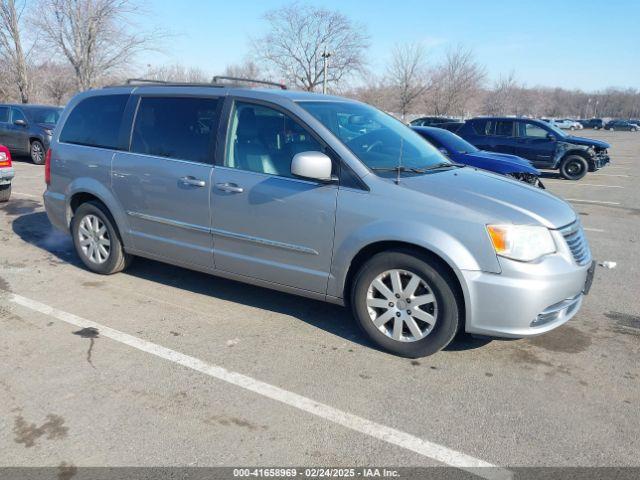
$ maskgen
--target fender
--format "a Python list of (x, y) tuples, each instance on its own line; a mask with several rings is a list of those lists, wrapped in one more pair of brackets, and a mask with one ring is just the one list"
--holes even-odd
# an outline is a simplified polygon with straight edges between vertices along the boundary
[(476, 271), (501, 272), (497, 258), (493, 255), (493, 261), (488, 261), (486, 265), (480, 265), (474, 256), (464, 244), (450, 234), (431, 225), (419, 222), (389, 221), (381, 221), (368, 224), (356, 231), (352, 232), (345, 238), (336, 241), (328, 286), (327, 295), (335, 297), (342, 297), (349, 269), (354, 258), (360, 251), (370, 245), (381, 242), (400, 242), (413, 245), (431, 251), (449, 265), (458, 278), (464, 289), (464, 279), (462, 275), (462, 270)]
[(559, 168), (561, 162), (567, 155), (579, 155), (584, 157), (590, 165), (593, 163), (593, 158), (594, 156), (590, 147), (567, 142), (558, 141), (553, 162), (553, 168)]
[(66, 205), (66, 218), (67, 226), (70, 225), (72, 215), (71, 200), (74, 195), (80, 193), (85, 193), (90, 194), (98, 198), (107, 207), (115, 221), (117, 227), (125, 246), (130, 247), (134, 247), (129, 233), (130, 227), (128, 220), (120, 203), (113, 194), (105, 185), (98, 181), (89, 177), (80, 177), (73, 180), (67, 187), (65, 191)]

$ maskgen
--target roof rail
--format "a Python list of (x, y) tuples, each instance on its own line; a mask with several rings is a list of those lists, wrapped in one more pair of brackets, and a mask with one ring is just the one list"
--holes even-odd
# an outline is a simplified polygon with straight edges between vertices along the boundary
[(285, 84), (276, 82), (247, 78), (228, 76), (214, 76), (212, 80), (212, 84), (219, 84), (221, 79), (222, 80), (240, 82), (250, 83), (254, 83), (258, 84), (275, 86), (283, 90), (287, 90), (287, 86)]
[(126, 85), (141, 85), (148, 84), (155, 85), (178, 86), (206, 86), (219, 88), (224, 86), (210, 83), (198, 82), (186, 82), (172, 81), (149, 79), (135, 78), (131, 78), (126, 80)]

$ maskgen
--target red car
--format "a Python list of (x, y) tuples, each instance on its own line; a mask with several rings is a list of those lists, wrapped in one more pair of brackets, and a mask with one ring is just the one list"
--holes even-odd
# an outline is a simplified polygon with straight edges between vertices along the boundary
[(11, 182), (14, 176), (14, 171), (12, 164), (11, 155), (7, 147), (0, 145), (0, 202), (6, 202), (9, 200), (11, 192)]

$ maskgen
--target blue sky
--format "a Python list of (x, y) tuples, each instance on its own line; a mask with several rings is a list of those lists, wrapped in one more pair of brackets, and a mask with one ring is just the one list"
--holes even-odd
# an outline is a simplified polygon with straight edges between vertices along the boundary
[[(640, 88), (640, 0), (399, 0), (391, 1), (369, 0), (329, 0), (315, 4), (338, 10), (365, 26), (371, 38), (368, 59), (373, 72), (382, 72), (394, 44), (412, 41), (423, 42), (428, 49), (431, 61), (437, 62), (448, 48), (459, 43), (473, 49), (479, 62), (485, 65), (490, 80), (515, 70), (517, 78), (529, 86), (540, 85), (579, 88), (589, 91), (611, 86)], [(259, 36), (267, 28), (262, 18), (264, 11), (289, 3), (281, 0), (244, 1), (192, 0), (146, 0), (147, 16), (139, 22), (142, 27), (158, 28), (174, 35), (166, 43), (163, 53), (147, 53), (138, 58), (142, 65), (172, 63), (198, 67), (210, 74), (221, 73), (227, 64), (238, 63), (250, 52), (249, 36)]]

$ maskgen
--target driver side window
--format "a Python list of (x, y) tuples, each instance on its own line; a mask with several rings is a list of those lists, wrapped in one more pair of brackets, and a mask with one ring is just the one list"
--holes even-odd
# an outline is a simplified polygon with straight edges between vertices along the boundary
[(235, 102), (230, 121), (224, 166), (254, 172), (294, 178), (291, 172), (291, 161), (295, 155), (302, 152), (313, 151), (324, 152), (323, 147), (298, 123), (280, 111), (261, 105), (244, 102)]
[(520, 122), (520, 137), (539, 138), (546, 138), (548, 134), (546, 130), (536, 124), (529, 122)]

